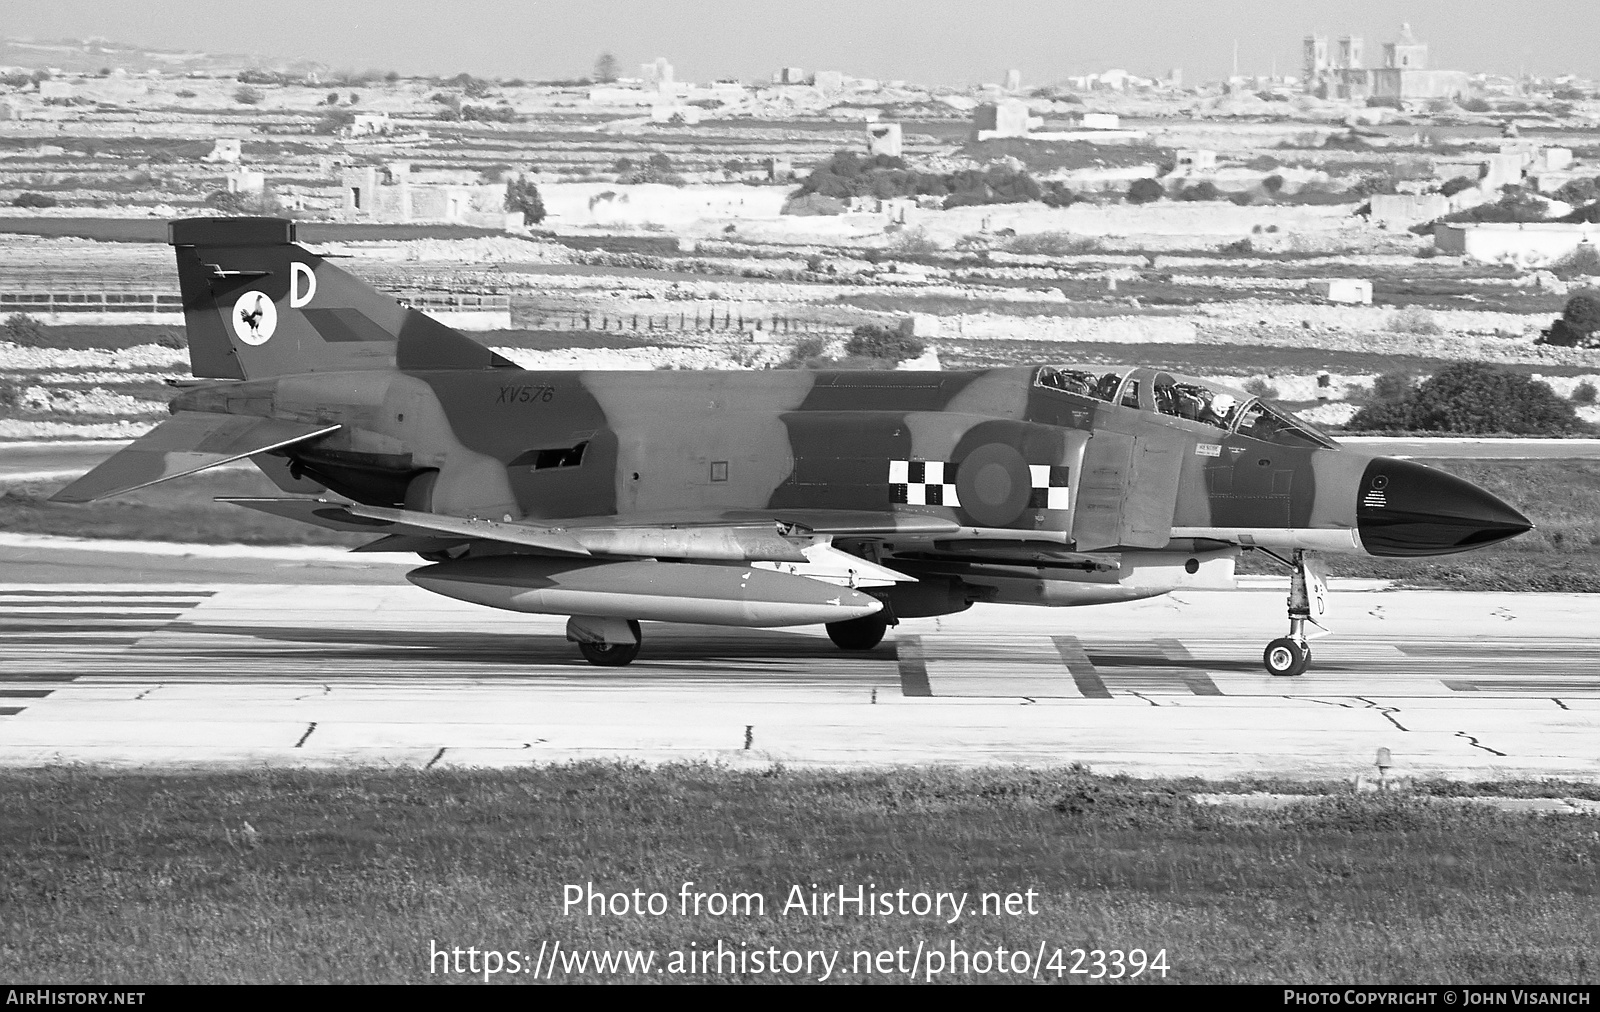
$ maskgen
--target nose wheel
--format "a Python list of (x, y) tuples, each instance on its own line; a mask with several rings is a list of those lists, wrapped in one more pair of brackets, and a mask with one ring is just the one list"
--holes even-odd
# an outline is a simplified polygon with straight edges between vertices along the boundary
[(1268, 672), (1275, 676), (1298, 676), (1308, 668), (1311, 658), (1311, 650), (1307, 642), (1289, 637), (1284, 637), (1272, 641), (1266, 648), (1263, 656), (1264, 664)]
[(1320, 621), (1327, 611), (1327, 588), (1318, 574), (1309, 567), (1305, 551), (1298, 549), (1293, 552), (1292, 559), (1285, 559), (1269, 551), (1270, 555), (1291, 568), (1291, 582), (1287, 605), (1289, 635), (1272, 640), (1263, 652), (1263, 664), (1272, 676), (1290, 677), (1302, 675), (1309, 668), (1312, 653), (1306, 629), (1308, 623), (1326, 632)]

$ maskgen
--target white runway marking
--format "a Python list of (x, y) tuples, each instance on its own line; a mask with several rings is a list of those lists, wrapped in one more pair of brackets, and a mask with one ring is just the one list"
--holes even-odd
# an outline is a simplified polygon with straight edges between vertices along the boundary
[(1335, 593), (1332, 621), (1339, 634), (1314, 641), (1312, 671), (1297, 679), (1270, 678), (1260, 667), (1260, 648), (1284, 626), (1282, 591), (1194, 592), (1112, 607), (1051, 610), (980, 606), (960, 615), (906, 622), (873, 652), (843, 654), (818, 629), (746, 630), (647, 624), (641, 659), (621, 670), (590, 667), (564, 638), (565, 619), (494, 612), (398, 586), (161, 585), (0, 585), (0, 764), (87, 762), (121, 765), (511, 765), (592, 757), (851, 766), (905, 763), (1087, 763), (1097, 770), (1156, 775), (1345, 777), (1368, 771), (1377, 748), (1388, 747), (1407, 772), (1465, 777), (1600, 777), (1600, 636), (1593, 596), (1387, 592)]

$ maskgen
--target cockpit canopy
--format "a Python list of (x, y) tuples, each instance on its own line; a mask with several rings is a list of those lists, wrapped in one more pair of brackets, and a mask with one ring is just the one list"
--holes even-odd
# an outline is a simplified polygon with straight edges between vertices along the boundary
[(1208, 381), (1150, 368), (1063, 366), (1040, 366), (1034, 384), (1044, 389), (1195, 422), (1224, 432), (1284, 445), (1327, 448), (1337, 447), (1337, 443), (1315, 426), (1249, 393)]

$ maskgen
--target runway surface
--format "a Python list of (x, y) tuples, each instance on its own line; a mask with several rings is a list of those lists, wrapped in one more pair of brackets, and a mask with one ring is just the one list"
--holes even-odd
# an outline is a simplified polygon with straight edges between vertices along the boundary
[(854, 766), (909, 763), (1086, 763), (1098, 771), (1153, 775), (1343, 777), (1370, 772), (1377, 748), (1388, 747), (1403, 772), (1467, 778), (1534, 777), (1600, 778), (1600, 627), (1595, 596), (1335, 590), (1330, 622), (1338, 634), (1315, 642), (1313, 669), (1300, 679), (1274, 679), (1260, 668), (1261, 649), (1285, 624), (1282, 590), (1182, 593), (1129, 605), (1053, 611), (980, 605), (962, 615), (906, 622), (873, 652), (842, 654), (818, 628), (763, 631), (645, 624), (645, 650), (627, 669), (592, 668), (564, 639), (564, 619), (495, 612), (427, 594), (402, 582), (403, 566), (368, 570), (368, 582), (231, 582), (180, 575), (175, 582), (6, 582), (0, 593), (0, 764), (81, 763), (170, 767), (237, 765), (500, 766), (587, 758)]

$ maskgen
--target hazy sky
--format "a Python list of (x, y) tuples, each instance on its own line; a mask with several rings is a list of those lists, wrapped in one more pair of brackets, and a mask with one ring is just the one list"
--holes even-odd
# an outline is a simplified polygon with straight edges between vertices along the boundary
[(979, 3), (962, 0), (796, 0), (784, 4), (736, 0), (486, 0), (470, 4), (441, 0), (256, 0), (246, 4), (207, 0), (52, 0), (46, 4), (9, 0), (0, 31), (15, 38), (100, 37), (157, 47), (259, 53), (280, 58), (309, 58), (339, 69), (391, 68), (407, 74), (458, 73), (537, 79), (582, 76), (602, 50), (611, 50), (630, 74), (638, 64), (663, 55), (675, 64), (679, 80), (705, 81), (724, 76), (763, 80), (779, 65), (842, 70), (847, 74), (955, 85), (999, 80), (1014, 66), (1028, 83), (1047, 83), (1074, 73), (1118, 67), (1151, 76), (1181, 65), (1189, 82), (1223, 76), (1230, 70), (1235, 40), (1241, 72), (1298, 72), (1300, 40), (1306, 33), (1364, 35), (1370, 67), (1406, 20), (1429, 47), (1432, 67), (1473, 71), (1600, 76), (1600, 3), (1595, 0), (1336, 0), (1324, 4), (1290, 0), (1140, 0), (1118, 3), (1037, 0)]

